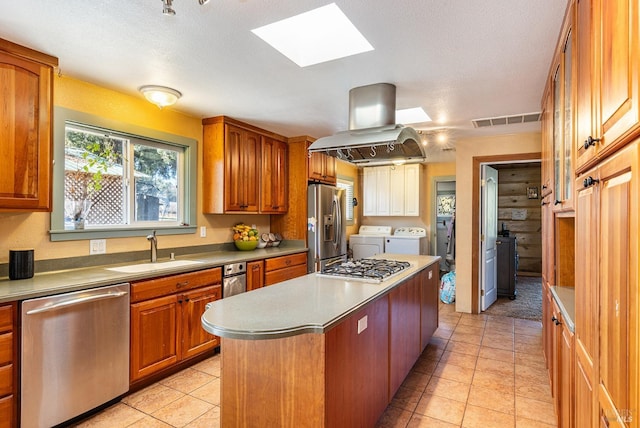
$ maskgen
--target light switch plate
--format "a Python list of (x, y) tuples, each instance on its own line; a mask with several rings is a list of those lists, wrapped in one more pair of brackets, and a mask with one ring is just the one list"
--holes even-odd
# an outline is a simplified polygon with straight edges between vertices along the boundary
[(365, 330), (366, 330), (368, 321), (368, 316), (365, 315), (364, 317), (359, 320), (358, 321), (358, 334), (359, 334)]
[(96, 240), (90, 240), (90, 255), (101, 254), (105, 254), (106, 252), (106, 240), (104, 239), (100, 239)]
[(206, 237), (206, 226), (201, 226), (200, 229), (200, 237)]
[(433, 271), (430, 270), (428, 273), (428, 279), (432, 279), (433, 275)]

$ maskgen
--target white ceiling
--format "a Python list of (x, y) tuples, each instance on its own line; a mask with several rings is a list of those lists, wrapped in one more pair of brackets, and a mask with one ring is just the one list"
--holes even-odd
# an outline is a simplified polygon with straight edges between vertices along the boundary
[[(567, 3), (561, 0), (334, 0), (374, 47), (373, 51), (301, 69), (257, 37), (250, 30), (330, 3), (332, 0), (213, 0), (201, 7), (196, 0), (173, 0), (176, 16), (163, 16), (161, 0), (75, 0), (53, 1), (31, 0), (0, 0), (0, 37), (58, 57), (62, 74), (138, 96), (137, 87), (149, 84), (165, 85), (180, 90), (184, 96), (171, 108), (202, 118), (225, 114), (286, 136), (307, 135), (319, 138), (348, 128), (348, 93), (350, 88), (381, 82), (397, 85), (397, 109), (422, 106), (435, 122), (413, 125), (418, 130), (447, 129), (451, 147), (458, 138), (538, 130), (541, 124), (508, 125), (477, 129), (470, 123), (472, 119), (538, 112), (545, 80)], [(446, 122), (435, 121), (446, 116)]]

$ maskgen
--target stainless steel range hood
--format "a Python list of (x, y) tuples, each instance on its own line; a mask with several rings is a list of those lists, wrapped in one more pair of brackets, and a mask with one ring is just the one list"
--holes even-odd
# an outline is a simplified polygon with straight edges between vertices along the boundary
[(395, 124), (396, 86), (386, 82), (351, 89), (349, 93), (349, 130), (337, 133), (335, 135), (318, 139), (309, 148), (309, 152), (324, 152), (332, 156), (357, 164), (376, 164), (425, 161), (426, 155), (421, 140), (417, 132), (412, 128), (401, 125)]

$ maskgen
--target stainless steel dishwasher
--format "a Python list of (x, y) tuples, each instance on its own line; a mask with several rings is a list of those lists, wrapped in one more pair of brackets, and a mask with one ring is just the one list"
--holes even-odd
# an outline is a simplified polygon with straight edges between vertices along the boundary
[(130, 287), (128, 283), (23, 301), (21, 308), (22, 321), (21, 368), (21, 426), (29, 428), (36, 427), (50, 427), (66, 421), (109, 401), (128, 391), (129, 387), (129, 361)]

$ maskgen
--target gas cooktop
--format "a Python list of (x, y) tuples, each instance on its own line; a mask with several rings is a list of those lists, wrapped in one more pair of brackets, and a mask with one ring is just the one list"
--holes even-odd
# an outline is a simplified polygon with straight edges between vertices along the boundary
[(379, 283), (392, 277), (400, 273), (411, 266), (409, 262), (383, 259), (372, 259), (365, 258), (358, 260), (351, 260), (342, 263), (329, 266), (324, 269), (318, 274), (319, 276), (336, 278), (340, 279), (361, 281), (366, 282)]

